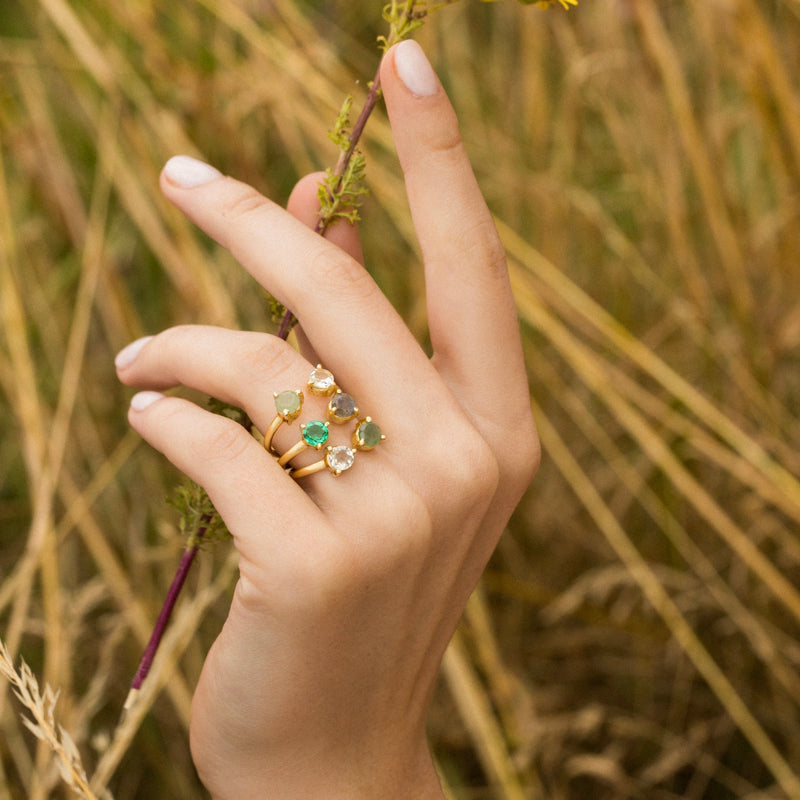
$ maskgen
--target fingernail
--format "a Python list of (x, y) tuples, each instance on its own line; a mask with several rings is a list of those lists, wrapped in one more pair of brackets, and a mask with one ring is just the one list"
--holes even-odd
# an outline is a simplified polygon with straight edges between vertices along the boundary
[(223, 176), (221, 172), (212, 166), (192, 157), (184, 155), (178, 155), (168, 160), (164, 167), (164, 174), (170, 182), (182, 188), (195, 188)]
[(420, 45), (415, 40), (406, 40), (397, 45), (395, 52), (395, 65), (398, 75), (406, 86), (414, 95), (423, 97), (435, 94), (438, 90), (439, 84), (436, 76)]
[(151, 336), (145, 336), (129, 344), (117, 354), (114, 361), (115, 365), (118, 369), (123, 369), (131, 365), (135, 360), (144, 346), (154, 337)]
[(135, 411), (142, 411), (146, 409), (155, 402), (165, 397), (162, 393), (151, 391), (142, 391), (133, 396), (130, 403), (131, 408)]

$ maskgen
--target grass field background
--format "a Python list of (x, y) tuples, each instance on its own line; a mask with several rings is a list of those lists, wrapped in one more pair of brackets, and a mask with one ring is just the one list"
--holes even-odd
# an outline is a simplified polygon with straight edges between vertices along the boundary
[[(473, 163), (508, 250), (544, 455), (542, 470), (511, 523), (447, 654), (429, 726), (433, 746), (449, 795), (456, 800), (800, 798), (800, 86), (800, 2), (585, 0), (571, 10), (463, 0), (434, 14), (418, 35), (452, 97)], [(192, 688), (224, 613), (237, 570), (228, 544), (201, 553), (136, 713), (114, 732), (127, 688), (182, 551), (175, 514), (165, 501), (180, 477), (126, 428), (127, 391), (116, 383), (112, 356), (138, 336), (184, 321), (272, 330), (263, 294), (233, 261), (163, 201), (156, 182), (163, 163), (174, 153), (196, 154), (283, 203), (298, 176), (336, 161), (327, 135), (346, 92), (361, 100), (379, 59), (374, 38), (384, 31), (380, 2), (260, 0), (4, 0), (0, 8), (0, 634), (16, 663), (23, 656), (40, 682), (60, 691), (55, 715), (77, 745), (96, 794), (128, 799), (205, 797), (189, 758), (187, 729)], [(370, 191), (361, 232), (370, 269), (422, 341), (426, 334), (421, 268), (385, 115), (379, 108), (364, 136)], [(27, 732), (9, 684), (0, 684), (0, 799), (70, 797), (50, 749)]]

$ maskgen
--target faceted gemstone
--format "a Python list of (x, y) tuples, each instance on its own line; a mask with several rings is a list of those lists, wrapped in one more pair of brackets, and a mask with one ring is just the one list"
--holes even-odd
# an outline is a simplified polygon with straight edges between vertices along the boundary
[(319, 365), (310, 373), (308, 381), (308, 387), (312, 393), (325, 396), (333, 393), (336, 388), (335, 380), (333, 374)]
[(302, 432), (302, 436), (305, 442), (310, 446), (317, 448), (321, 447), (327, 440), (328, 436), (328, 424), (320, 421), (311, 421), (303, 426)]
[(351, 419), (356, 415), (358, 410), (354, 399), (347, 393), (339, 392), (333, 396), (329, 403), (329, 414), (332, 420), (339, 423), (345, 422)]
[(371, 449), (377, 446), (382, 440), (382, 433), (380, 427), (368, 417), (365, 421), (358, 425), (356, 431), (356, 435), (358, 446), (364, 449)]
[(354, 450), (346, 446), (337, 446), (329, 449), (325, 459), (330, 470), (336, 474), (343, 472), (353, 466), (355, 458)]
[(302, 405), (303, 397), (302, 392), (291, 390), (287, 390), (276, 395), (275, 400), (275, 404), (278, 414), (287, 417), (293, 417), (298, 414)]

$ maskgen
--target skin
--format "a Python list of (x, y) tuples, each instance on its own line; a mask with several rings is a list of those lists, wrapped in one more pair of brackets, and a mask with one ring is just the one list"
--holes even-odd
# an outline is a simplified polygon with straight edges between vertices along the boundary
[[(208, 655), (193, 701), (190, 747), (201, 778), (214, 798), (442, 799), (426, 740), (425, 719), (444, 649), (507, 521), (538, 467), (539, 455), (518, 328), (503, 249), (464, 152), (454, 112), (438, 81), (432, 93), (414, 94), (398, 75), (395, 47), (385, 56), (380, 77), (424, 261), (433, 356), (428, 358), (364, 268), (356, 228), (338, 224), (325, 240), (311, 231), (317, 206), (314, 175), (299, 182), (285, 211), (244, 184), (222, 176), (194, 188), (182, 188), (162, 174), (162, 192), (195, 223), (233, 253), (245, 269), (299, 316), (301, 353), (271, 335), (198, 326), (170, 328), (145, 343), (133, 362), (118, 368), (121, 381), (133, 387), (154, 391), (184, 385), (243, 407), (262, 432), (276, 415), (271, 392), (304, 387), (311, 368), (321, 362), (388, 436), (374, 451), (357, 453), (355, 467), (337, 478), (325, 471), (293, 482), (259, 443), (236, 424), (180, 398), (149, 394), (147, 408), (130, 407), (129, 422), (148, 442), (205, 488), (233, 534), (240, 557), (240, 574), (227, 621)], [(325, 401), (307, 394), (301, 420), (324, 419)], [(275, 442), (281, 453), (299, 439), (298, 424), (282, 425)], [(298, 465), (320, 458), (312, 451), (294, 461)], [(353, 423), (335, 432), (349, 438)]]

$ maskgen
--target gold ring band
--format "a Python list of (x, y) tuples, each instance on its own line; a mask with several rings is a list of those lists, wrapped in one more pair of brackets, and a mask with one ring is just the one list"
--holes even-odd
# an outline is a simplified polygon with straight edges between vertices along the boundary
[(355, 449), (340, 444), (339, 446), (329, 446), (324, 458), (305, 467), (294, 469), (289, 473), (292, 478), (297, 479), (313, 474), (327, 468), (334, 476), (338, 476), (343, 472), (349, 469), (353, 466), (355, 459)]

